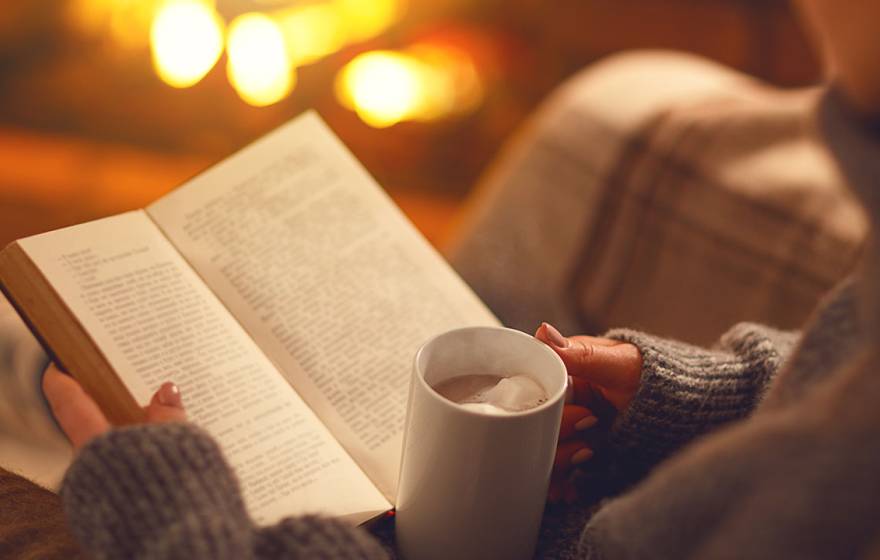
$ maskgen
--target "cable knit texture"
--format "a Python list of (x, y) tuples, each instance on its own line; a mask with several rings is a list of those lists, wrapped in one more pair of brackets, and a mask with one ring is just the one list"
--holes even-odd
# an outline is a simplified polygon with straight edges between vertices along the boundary
[(280, 558), (385, 558), (385, 553), (377, 543), (361, 531), (334, 520), (311, 516), (288, 519), (274, 526), (260, 529), (250, 520), (242, 501), (237, 481), (213, 439), (200, 429), (188, 424), (163, 424), (117, 429), (91, 442), (83, 449), (65, 476), (62, 491), (67, 516), (77, 538), (89, 555), (101, 559), (146, 558), (215, 559)]
[(634, 468), (646, 470), (695, 437), (748, 414), (763, 395), (768, 385), (796, 342), (797, 333), (780, 331), (754, 324), (744, 323), (734, 327), (722, 337), (716, 348), (709, 350), (624, 329), (611, 330), (604, 336), (632, 343), (640, 349), (643, 362), (641, 385), (632, 403), (616, 423), (612, 442), (619, 457)]

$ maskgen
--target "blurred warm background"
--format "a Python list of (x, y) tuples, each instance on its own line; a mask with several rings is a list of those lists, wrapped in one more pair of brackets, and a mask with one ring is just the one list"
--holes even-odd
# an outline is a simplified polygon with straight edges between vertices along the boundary
[(433, 242), (442, 241), (455, 210), (504, 141), (549, 91), (581, 67), (609, 53), (637, 47), (667, 47), (697, 52), (780, 85), (804, 85), (817, 80), (817, 66), (785, 1), (767, 0), (385, 0), (11, 0), (0, 13), (0, 244), (33, 233), (141, 206), (274, 127), (309, 108), (315, 108)]

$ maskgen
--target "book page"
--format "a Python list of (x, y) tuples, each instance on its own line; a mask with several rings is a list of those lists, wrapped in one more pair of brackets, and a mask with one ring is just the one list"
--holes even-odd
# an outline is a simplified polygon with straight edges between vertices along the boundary
[(307, 114), (258, 141), (149, 207), (147, 211), (309, 405), (392, 503), (396, 491), (404, 418), (414, 354), (427, 338), (454, 327), (498, 324), (495, 318), (416, 230), (316, 115)]
[(145, 405), (162, 382), (172, 380), (180, 386), (189, 418), (217, 439), (241, 481), (246, 504), (257, 522), (273, 522), (284, 516), (306, 512), (320, 512), (339, 516), (355, 514), (354, 522), (362, 521), (391, 507), (251, 339), (143, 212), (133, 212), (24, 239), (19, 243), (81, 323), (137, 401)]

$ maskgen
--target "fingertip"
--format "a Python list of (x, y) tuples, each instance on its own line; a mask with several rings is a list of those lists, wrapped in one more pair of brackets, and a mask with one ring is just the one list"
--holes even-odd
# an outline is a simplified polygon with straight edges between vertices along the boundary
[(154, 394), (149, 404), (145, 409), (145, 414), (147, 422), (156, 423), (184, 421), (188, 420), (184, 407), (180, 390), (178, 386), (172, 382), (164, 382)]
[(536, 330), (534, 336), (536, 338), (542, 341), (544, 341), (545, 334), (544, 334), (546, 322), (542, 322)]
[(590, 449), (585, 447), (578, 450), (571, 456), (570, 461), (570, 465), (579, 465), (585, 463), (593, 457), (593, 451)]
[(174, 383), (169, 381), (162, 384), (155, 394), (154, 397), (154, 401), (163, 406), (173, 407), (182, 409), (183, 405), (181, 393), (179, 387)]
[(563, 351), (570, 347), (571, 343), (569, 339), (561, 334), (561, 332), (552, 325), (545, 322), (541, 324), (543, 340), (542, 340), (558, 351)]
[(574, 425), (574, 429), (579, 432), (584, 431), (593, 427), (598, 424), (598, 418), (594, 416), (587, 416), (578, 421)]
[(559, 439), (564, 440), (574, 435), (583, 428), (579, 428), (579, 425), (583, 425), (584, 420), (595, 417), (591, 410), (585, 407), (577, 405), (564, 405), (560, 428)]
[(592, 458), (593, 452), (586, 443), (580, 440), (573, 440), (561, 443), (557, 447), (553, 468), (557, 472), (564, 472), (573, 466), (581, 464)]

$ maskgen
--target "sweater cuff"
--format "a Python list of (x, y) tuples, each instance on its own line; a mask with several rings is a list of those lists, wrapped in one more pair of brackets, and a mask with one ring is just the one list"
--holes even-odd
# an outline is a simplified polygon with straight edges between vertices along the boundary
[(158, 557), (227, 557), (251, 549), (252, 525), (241, 499), (236, 478), (226, 463), (218, 446), (206, 433), (190, 424), (171, 423), (127, 427), (112, 430), (90, 442), (81, 450), (65, 476), (61, 492), (69, 524), (82, 545), (92, 556), (100, 558)]
[(795, 339), (794, 335), (751, 324), (739, 324), (721, 339), (720, 348), (710, 350), (625, 329), (610, 330), (605, 337), (632, 343), (639, 348), (643, 361), (641, 382), (634, 399), (616, 421), (611, 433), (611, 443), (622, 469), (634, 476), (641, 476), (654, 465), (694, 438), (728, 422), (748, 415), (764, 395), (765, 389), (788, 353)]

